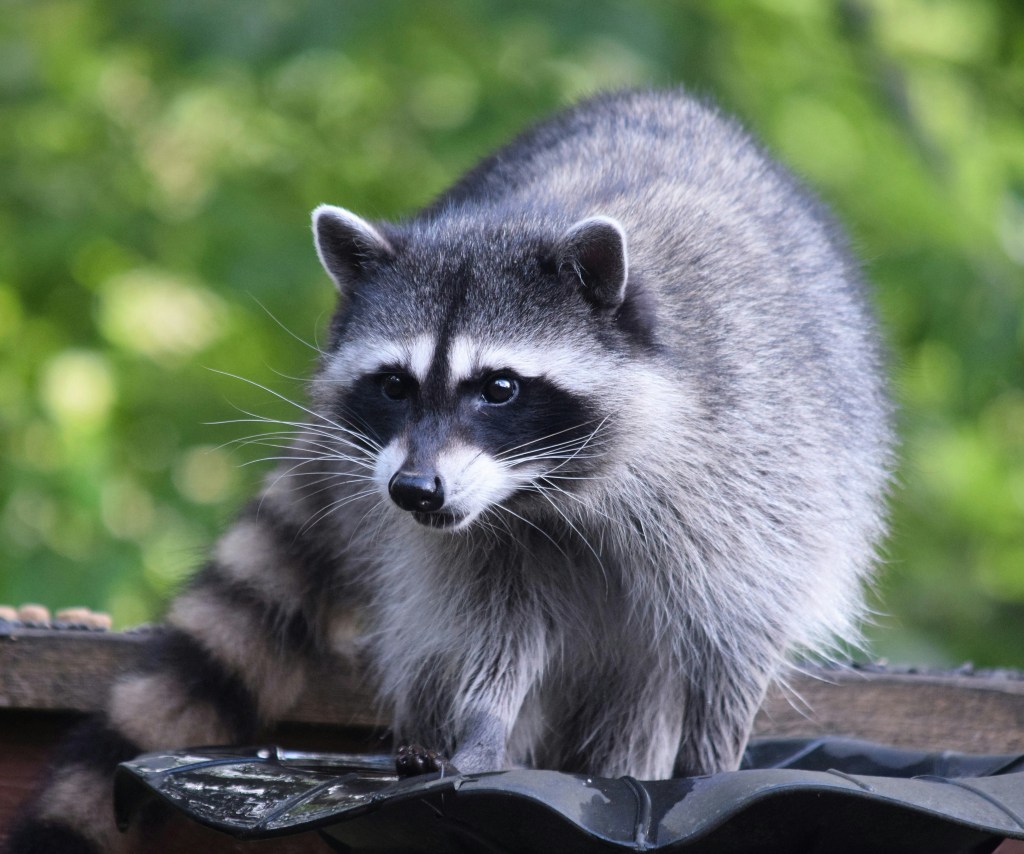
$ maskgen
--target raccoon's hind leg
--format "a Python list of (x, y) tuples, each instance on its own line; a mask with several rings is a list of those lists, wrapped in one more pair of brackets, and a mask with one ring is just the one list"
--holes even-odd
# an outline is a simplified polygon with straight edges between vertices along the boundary
[(5, 850), (13, 854), (60, 851), (75, 854), (137, 850), (113, 825), (112, 773), (117, 764), (142, 752), (253, 740), (261, 726), (280, 716), (295, 700), (304, 684), (306, 665), (325, 645), (327, 614), (335, 584), (330, 550), (301, 534), (292, 509), (267, 494), (261, 504), (254, 502), (220, 541), (212, 558), (170, 607), (166, 627), (156, 631), (148, 641), (141, 665), (114, 683), (105, 713), (86, 723), (55, 755), (48, 781), (8, 836)]

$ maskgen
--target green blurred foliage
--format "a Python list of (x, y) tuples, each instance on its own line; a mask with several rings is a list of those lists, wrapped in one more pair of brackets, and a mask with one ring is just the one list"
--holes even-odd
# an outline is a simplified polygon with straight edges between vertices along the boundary
[(150, 619), (257, 481), (259, 449), (231, 442), (255, 432), (253, 424), (212, 424), (254, 412), (282, 419), (302, 415), (273, 393), (299, 400), (314, 353), (299, 340), (313, 341), (331, 309), (332, 292), (312, 253), (306, 213), (322, 200), (342, 204), (370, 217), (399, 217), (428, 200), (480, 156), (529, 122), (587, 92), (622, 85), (684, 83), (737, 113), (835, 208), (864, 260), (891, 343), (894, 392), (901, 405), (902, 465), (873, 635), (875, 651), (903, 661), (1024, 664), (1024, 7), (1016, 0), (735, 0), (674, 3), (647, 0), (497, 3), (305, 0), (129, 2), (121, 0), (7, 0), (0, 24), (0, 600), (110, 609), (119, 625)]

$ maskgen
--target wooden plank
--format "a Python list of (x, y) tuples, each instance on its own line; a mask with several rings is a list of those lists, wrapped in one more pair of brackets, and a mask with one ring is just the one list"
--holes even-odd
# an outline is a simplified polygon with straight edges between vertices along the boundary
[(767, 697), (755, 723), (755, 735), (791, 736), (844, 735), (910, 748), (998, 754), (1024, 752), (1024, 680), (1017, 674), (1006, 672), (973, 675), (825, 669), (817, 671), (815, 676), (797, 676), (791, 681), (792, 693), (775, 690)]
[(110, 684), (116, 676), (128, 670), (138, 662), (145, 636), (141, 634), (23, 629), (16, 629), (0, 636), (0, 708), (29, 709), (72, 712), (93, 711), (103, 707)]
[[(66, 712), (90, 712), (104, 708), (110, 684), (120, 675), (139, 665), (148, 632), (125, 633), (34, 629), (15, 629), (0, 635), (0, 708), (25, 709)], [(382, 723), (375, 710), (373, 694), (359, 675), (354, 655), (340, 654), (312, 670), (306, 690), (286, 719), (290, 722), (370, 729)]]
[[(828, 669), (793, 677), (790, 691), (774, 690), (766, 700), (755, 725), (755, 735), (847, 735), (913, 748), (995, 753), (1024, 751), (1024, 677), (1013, 673), (980, 674)], [(146, 634), (19, 629), (0, 636), (0, 708), (85, 712), (103, 708), (109, 683), (138, 662)], [(352, 655), (339, 655), (315, 670), (299, 703), (285, 718), (286, 723), (366, 730), (386, 726)]]

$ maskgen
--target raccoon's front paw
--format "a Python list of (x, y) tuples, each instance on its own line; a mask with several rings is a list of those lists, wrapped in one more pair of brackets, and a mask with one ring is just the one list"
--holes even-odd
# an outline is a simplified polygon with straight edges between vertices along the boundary
[(447, 758), (433, 750), (429, 750), (417, 744), (407, 744), (399, 747), (395, 760), (396, 771), (399, 777), (410, 777), (425, 774), (440, 772), (445, 775), (459, 773)]

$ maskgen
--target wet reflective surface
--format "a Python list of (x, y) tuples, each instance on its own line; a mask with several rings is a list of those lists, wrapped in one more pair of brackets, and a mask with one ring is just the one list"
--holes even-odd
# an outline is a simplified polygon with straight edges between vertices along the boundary
[(318, 754), (267, 748), (240, 750), (215, 748), (144, 756), (119, 768), (116, 786), (118, 817), (123, 826), (148, 802), (161, 801), (208, 825), (245, 839), (321, 830), (326, 839), (352, 851), (675, 851), (830, 851), (899, 850), (988, 851), (1006, 836), (1024, 839), (1024, 756), (987, 756), (909, 751), (847, 739), (787, 739), (754, 742), (740, 771), (695, 778), (647, 782), (525, 770), (443, 777), (437, 774), (398, 780), (390, 756)]

